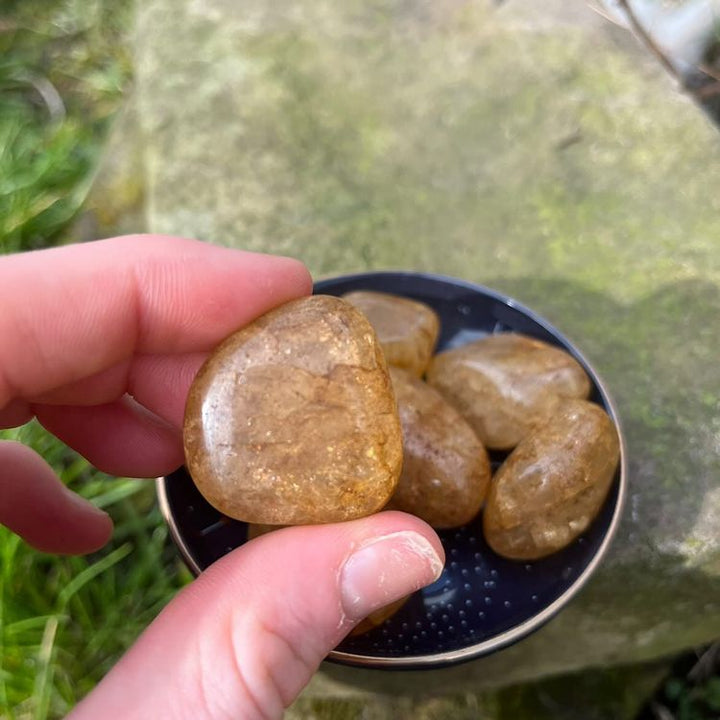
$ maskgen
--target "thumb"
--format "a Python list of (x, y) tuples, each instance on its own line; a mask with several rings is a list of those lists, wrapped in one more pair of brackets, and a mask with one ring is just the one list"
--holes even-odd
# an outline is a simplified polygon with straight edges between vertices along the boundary
[(437, 536), (423, 521), (402, 513), (387, 512), (360, 520), (325, 526), (285, 528), (256, 539), (218, 561), (172, 601), (102, 682), (71, 714), (72, 720), (159, 717), (176, 719), (277, 718), (302, 690), (329, 651), (366, 615), (436, 580), (442, 569), (444, 554)]

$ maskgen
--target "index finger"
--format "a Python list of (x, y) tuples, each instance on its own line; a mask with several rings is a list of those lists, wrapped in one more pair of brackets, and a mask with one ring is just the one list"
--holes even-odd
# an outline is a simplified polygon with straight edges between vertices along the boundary
[(148, 235), (124, 237), (0, 258), (0, 402), (0, 409), (15, 399), (36, 397), (57, 388), (97, 374), (138, 354), (166, 354), (208, 351), (228, 334), (271, 308), (311, 291), (311, 278), (302, 264), (295, 260), (227, 249), (187, 239)]

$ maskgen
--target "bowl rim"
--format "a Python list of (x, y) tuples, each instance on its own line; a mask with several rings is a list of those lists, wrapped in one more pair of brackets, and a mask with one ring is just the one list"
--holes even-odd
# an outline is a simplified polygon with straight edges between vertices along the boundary
[[(342, 664), (368, 668), (391, 669), (429, 669), (468, 661), (502, 649), (517, 642), (537, 630), (561, 611), (582, 589), (605, 557), (620, 525), (627, 494), (627, 449), (617, 407), (608, 390), (606, 384), (584, 355), (567, 336), (534, 311), (511, 297), (477, 283), (441, 274), (407, 271), (370, 271), (343, 275), (326, 276), (314, 282), (313, 291), (322, 290), (324, 283), (361, 281), (370, 277), (419, 278), (448, 284), (482, 294), (519, 311), (562, 342), (590, 375), (617, 430), (620, 448), (619, 473), (616, 504), (603, 540), (588, 564), (567, 589), (549, 605), (511, 629), (463, 648), (430, 654), (398, 657), (376, 657), (332, 649), (326, 659)], [(166, 476), (160, 476), (155, 481), (160, 511), (169, 528), (171, 536), (189, 569), (197, 577), (202, 571), (181, 534), (171, 510), (166, 487)]]

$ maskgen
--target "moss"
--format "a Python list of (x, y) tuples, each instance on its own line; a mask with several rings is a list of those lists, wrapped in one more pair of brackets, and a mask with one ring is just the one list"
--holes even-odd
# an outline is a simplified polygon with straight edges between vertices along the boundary
[(665, 675), (668, 668), (666, 662), (626, 666), (604, 670), (592, 670), (521, 685), (512, 685), (503, 689), (478, 692), (468, 685), (465, 692), (437, 697), (395, 697), (387, 695), (378, 695), (346, 700), (303, 697), (294, 704), (287, 715), (289, 719), (328, 720), (426, 720), (564, 720), (574, 720), (581, 717), (587, 720), (631, 720)]
[[(252, 80), (244, 84), (242, 109), (230, 98), (218, 99), (216, 123), (241, 121), (239, 154), (233, 155), (233, 174), (244, 195), (230, 207), (212, 202), (216, 240), (300, 255), (317, 274), (366, 268), (412, 267), (483, 279), (501, 270), (506, 274), (525, 273), (531, 266), (541, 277), (571, 276), (587, 287), (602, 289), (623, 300), (637, 299), (660, 283), (714, 272), (720, 268), (714, 248), (718, 200), (709, 189), (719, 176), (707, 159), (711, 131), (667, 87), (634, 67), (631, 60), (603, 44), (588, 45), (583, 34), (566, 29), (553, 34), (517, 33), (480, 8), (450, 15), (441, 27), (407, 18), (389, 3), (375, 3), (369, 8), (329, 12), (319, 26), (304, 21), (276, 26), (233, 40), (251, 69)], [(157, 189), (157, 219), (164, 228), (177, 205), (162, 187)], [(575, 133), (578, 141), (564, 148), (564, 139)], [(679, 246), (687, 262), (677, 263)]]
[(309, 698), (301, 698), (292, 705), (285, 713), (286, 720), (382, 720), (369, 716), (364, 713), (367, 703), (361, 700), (326, 699)]
[(652, 664), (591, 671), (552, 679), (517, 687), (511, 687), (498, 693), (498, 712), (493, 720), (574, 720), (581, 717), (585, 720), (632, 720), (668, 670), (666, 664)]

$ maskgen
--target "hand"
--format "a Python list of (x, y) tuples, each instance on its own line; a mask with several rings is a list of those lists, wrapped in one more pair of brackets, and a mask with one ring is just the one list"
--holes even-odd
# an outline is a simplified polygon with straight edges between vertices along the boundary
[[(0, 258), (0, 428), (21, 425), (33, 417), (100, 469), (116, 475), (151, 477), (171, 471), (182, 463), (181, 419), (189, 385), (208, 352), (224, 337), (270, 308), (311, 291), (309, 274), (298, 261), (224, 249), (193, 241), (143, 235)], [(218, 561), (170, 603), (98, 687), (71, 714), (73, 720), (88, 718), (275, 718), (298, 695), (329, 650), (365, 615), (435, 580), (442, 567), (443, 550), (433, 531), (419, 519), (391, 511), (344, 524), (283, 529), (254, 540)], [(44, 552), (89, 553), (103, 546), (113, 530), (108, 516), (65, 488), (42, 459), (20, 443), (0, 442), (0, 521)]]

